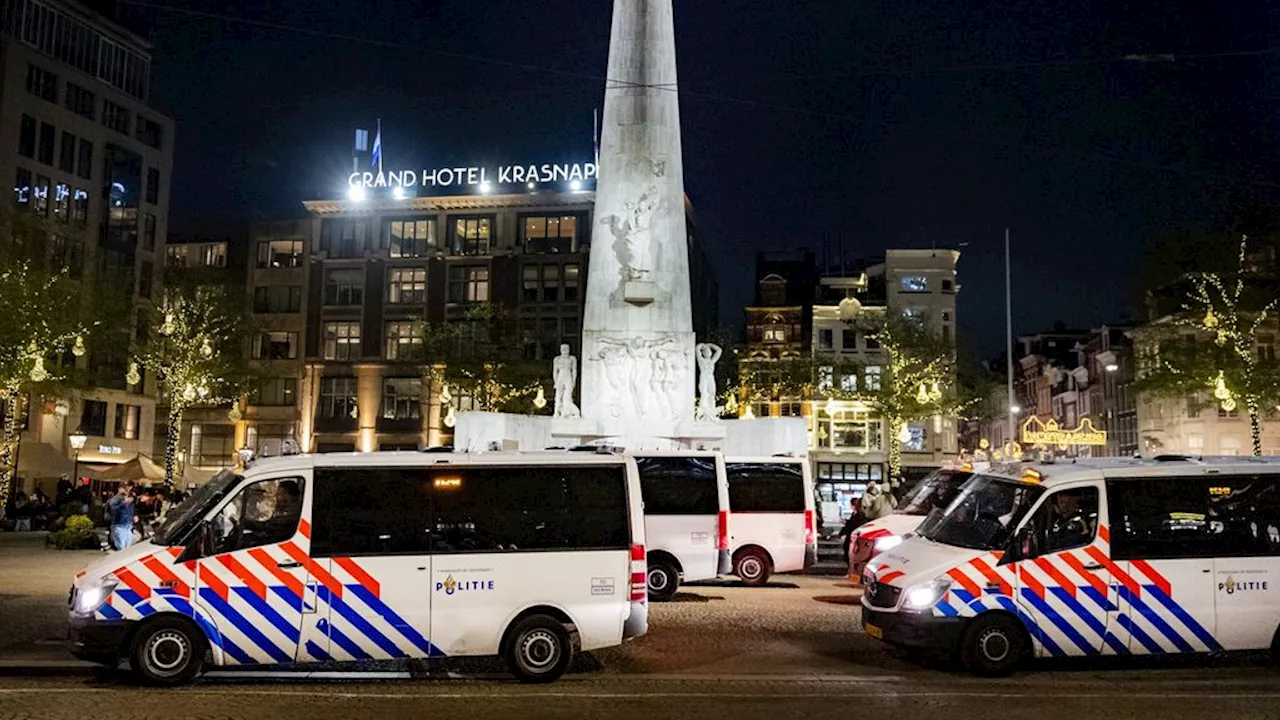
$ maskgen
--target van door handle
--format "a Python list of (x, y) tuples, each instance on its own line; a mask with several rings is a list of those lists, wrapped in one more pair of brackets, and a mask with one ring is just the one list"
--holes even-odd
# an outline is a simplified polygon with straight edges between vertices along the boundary
[(302, 562), (293, 561), (291, 562), (281, 562), (277, 563), (277, 568), (288, 569), (296, 569), (302, 567)]
[(1103, 565), (1099, 563), (1092, 563), (1094, 564), (1084, 565), (1084, 569), (1092, 571), (1103, 570)]

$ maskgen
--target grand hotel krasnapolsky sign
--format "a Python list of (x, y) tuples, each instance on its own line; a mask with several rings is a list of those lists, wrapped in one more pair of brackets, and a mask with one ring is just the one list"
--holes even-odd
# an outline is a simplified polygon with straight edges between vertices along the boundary
[(597, 176), (597, 166), (593, 163), (567, 163), (559, 164), (546, 163), (529, 165), (505, 165), (493, 167), (447, 167), (431, 169), (365, 172), (354, 172), (349, 175), (348, 187), (404, 189), (420, 187), (450, 188), (465, 187), (477, 187), (485, 185), (546, 184), (562, 182), (583, 182), (595, 180)]

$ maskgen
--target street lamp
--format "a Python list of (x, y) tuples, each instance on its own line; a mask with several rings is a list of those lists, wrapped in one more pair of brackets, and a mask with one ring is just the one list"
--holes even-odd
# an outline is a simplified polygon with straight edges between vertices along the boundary
[(79, 455), (86, 443), (88, 438), (79, 426), (68, 438), (70, 444), (74, 451), (73, 475), (74, 477), (73, 484), (78, 485), (79, 481), (78, 470)]
[(1110, 363), (1105, 366), (1105, 371), (1109, 373), (1118, 372), (1119, 368), (1118, 364), (1114, 363)]

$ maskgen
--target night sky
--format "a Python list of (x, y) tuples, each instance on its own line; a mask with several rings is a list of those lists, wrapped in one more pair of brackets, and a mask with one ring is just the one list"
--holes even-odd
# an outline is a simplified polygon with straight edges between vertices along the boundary
[[(988, 356), (1003, 346), (1003, 228), (1013, 229), (1016, 332), (1033, 332), (1059, 320), (1081, 328), (1133, 318), (1143, 283), (1177, 265), (1165, 249), (1182, 237), (1234, 247), (1233, 233), (1280, 197), (1273, 170), (1280, 155), (1269, 133), (1277, 107), (1280, 12), (1258, 2), (1180, 4), (1167, 2), (828, 0), (675, 0), (687, 187), (706, 239), (719, 261), (723, 323), (738, 325), (752, 289), (751, 252), (809, 247), (821, 257), (861, 259), (894, 247), (961, 247), (961, 341)], [(170, 7), (288, 27), (275, 28), (122, 2), (125, 21), (146, 23), (156, 44), (152, 103), (178, 122), (171, 221), (174, 233), (218, 235), (243, 227), (249, 218), (300, 215), (300, 200), (340, 194), (349, 168), (352, 129), (383, 118), (386, 159), (408, 167), (589, 160), (593, 112), (602, 102), (611, 2), (557, 0), (275, 0), (264, 2), (172, 0)], [(287, 29), (367, 37), (367, 44)]]

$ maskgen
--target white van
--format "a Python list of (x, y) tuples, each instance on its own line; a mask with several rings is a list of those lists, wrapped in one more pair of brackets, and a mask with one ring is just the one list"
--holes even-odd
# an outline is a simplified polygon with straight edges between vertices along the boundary
[(732, 570), (745, 585), (764, 585), (772, 573), (801, 571), (815, 564), (817, 555), (814, 494), (810, 468), (806, 458), (778, 457), (728, 457), (724, 459), (729, 493), (729, 527)]
[(914, 531), (934, 509), (945, 509), (959, 492), (960, 488), (973, 476), (972, 467), (940, 468), (924, 478), (906, 494), (894, 512), (884, 517), (866, 522), (855, 530), (850, 538), (848, 557), (850, 581), (860, 582), (863, 570), (870, 560), (880, 553), (901, 544), (906, 535)]
[(173, 686), (193, 679), (203, 667), (487, 655), (501, 655), (520, 681), (549, 682), (564, 674), (575, 652), (616, 645), (647, 632), (644, 529), (635, 461), (620, 456), (537, 453), (454, 454), (387, 452), (274, 458), (254, 463), (242, 474), (223, 472), (170, 512), (157, 538), (98, 560), (75, 576), (71, 599), (71, 651), (79, 657), (114, 664), (122, 656), (148, 682)]
[(649, 599), (655, 601), (671, 600), (682, 582), (714, 579), (731, 571), (728, 526), (729, 494), (723, 457), (715, 452), (650, 452), (635, 457), (644, 504), (645, 533), (647, 552), (647, 583)]
[(1271, 574), (1280, 572), (1280, 460), (1247, 458), (1177, 458), (1079, 461), (1069, 464), (1009, 464), (973, 477), (945, 511), (932, 515), (906, 542), (874, 559), (864, 572), (863, 625), (868, 634), (894, 645), (955, 652), (971, 670), (981, 674), (1009, 673), (1023, 657), (1185, 653), (1276, 648), (1280, 629), (1280, 584)]

